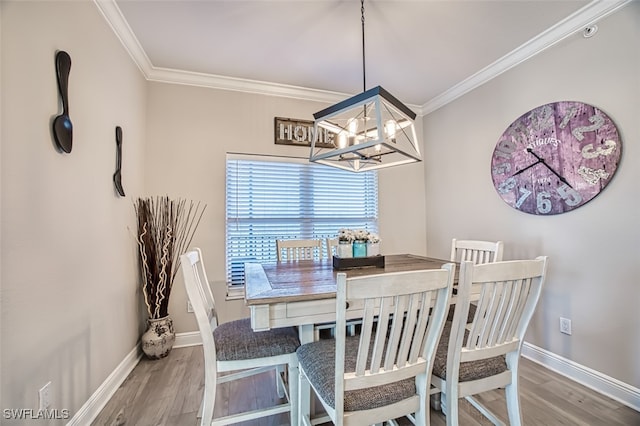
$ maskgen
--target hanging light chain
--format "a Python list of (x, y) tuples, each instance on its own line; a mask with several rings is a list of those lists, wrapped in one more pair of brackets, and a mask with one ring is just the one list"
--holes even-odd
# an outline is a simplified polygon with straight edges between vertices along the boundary
[(365, 29), (364, 4), (364, 0), (361, 0), (361, 14), (362, 36), (362, 58), (363, 80), (363, 92), (366, 91), (366, 77), (365, 54)]

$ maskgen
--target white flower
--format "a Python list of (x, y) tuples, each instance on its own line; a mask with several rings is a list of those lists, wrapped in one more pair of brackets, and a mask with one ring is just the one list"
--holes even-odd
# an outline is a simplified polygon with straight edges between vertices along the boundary
[(355, 240), (354, 232), (352, 230), (343, 228), (339, 230), (338, 237), (339, 241), (342, 241), (351, 242)]
[(345, 242), (362, 241), (367, 242), (376, 243), (380, 242), (380, 238), (378, 234), (369, 232), (369, 231), (362, 229), (354, 230), (343, 228), (338, 231), (338, 240)]
[(356, 241), (366, 241), (368, 237), (369, 232), (365, 230), (361, 229), (362, 230), (355, 230), (354, 232), (354, 236)]

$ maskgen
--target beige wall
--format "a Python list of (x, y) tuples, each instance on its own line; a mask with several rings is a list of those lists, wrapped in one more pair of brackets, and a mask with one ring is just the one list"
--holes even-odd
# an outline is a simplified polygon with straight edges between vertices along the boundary
[[(226, 321), (248, 315), (243, 301), (225, 301), (225, 154), (229, 152), (307, 157), (309, 148), (274, 145), (274, 117), (288, 117), (300, 119), (312, 119), (312, 114), (325, 106), (314, 102), (170, 84), (152, 83), (149, 89), (148, 118), (148, 150), (146, 154), (146, 187), (148, 192), (203, 201), (207, 204), (207, 210), (192, 244), (202, 248), (209, 279), (214, 282), (213, 291), (220, 308), (221, 321)], [(383, 252), (390, 253), (407, 252), (426, 254), (425, 225), (424, 181), (424, 169), (421, 163), (379, 171), (380, 228)], [(174, 283), (169, 310), (174, 319), (177, 333), (197, 330), (193, 314), (186, 314), (186, 297), (180, 273)]]
[[(146, 84), (141, 74), (92, 2), (11, 2), (1, 1), (1, 232), (1, 358), (2, 408), (38, 409), (38, 389), (50, 380), (53, 408), (68, 409), (74, 414), (136, 345), (140, 334), (143, 315), (139, 303), (135, 243), (131, 233), (135, 223), (131, 198), (143, 189), (145, 129)], [(54, 149), (49, 123), (59, 110), (54, 58), (57, 49), (68, 51), (72, 60), (70, 79), (70, 113), (74, 128), (72, 154), (60, 154)], [(115, 194), (112, 178), (115, 168), (115, 125), (123, 127), (123, 184), (127, 197), (121, 198)], [(1, 424), (16, 424), (2, 418)]]
[[(619, 12), (598, 23), (599, 31), (594, 38), (586, 39), (578, 34), (424, 118), (425, 147), (428, 154), (426, 161), (427, 238), (429, 255), (444, 256), (448, 254), (451, 238), (503, 240), (505, 244), (505, 258), (510, 259), (549, 255), (551, 264), (547, 285), (527, 336), (528, 342), (636, 387), (640, 387), (640, 311), (637, 306), (640, 299), (640, 232), (638, 186), (640, 179), (640, 71), (640, 2), (633, 2)], [(493, 189), (490, 172), (490, 159), (497, 140), (506, 127), (520, 115), (539, 105), (560, 100), (577, 100), (597, 106), (614, 119), (623, 140), (622, 161), (612, 182), (596, 199), (575, 211), (552, 217), (539, 217), (522, 213), (507, 206)], [(573, 333), (570, 337), (559, 333), (559, 316), (572, 319)]]

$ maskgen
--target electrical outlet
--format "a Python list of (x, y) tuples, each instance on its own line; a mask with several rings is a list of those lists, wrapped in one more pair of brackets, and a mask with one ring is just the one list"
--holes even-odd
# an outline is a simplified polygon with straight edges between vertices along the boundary
[(42, 387), (39, 391), (39, 410), (46, 410), (50, 408), (51, 406), (51, 395), (50, 391), (51, 381), (50, 381)]
[(190, 301), (187, 301), (187, 311), (188, 313), (192, 313), (194, 312), (193, 307)]
[(560, 317), (560, 332), (569, 335), (573, 334), (572, 333), (571, 324), (571, 320), (566, 318)]

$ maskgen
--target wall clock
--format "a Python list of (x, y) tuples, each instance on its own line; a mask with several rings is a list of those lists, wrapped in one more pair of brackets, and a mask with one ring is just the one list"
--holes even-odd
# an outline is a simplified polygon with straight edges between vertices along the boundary
[(593, 106), (581, 102), (563, 101), (539, 106), (516, 119), (504, 132), (499, 139), (494, 150), (491, 163), (491, 172), (494, 186), (499, 195), (509, 206), (526, 213), (538, 215), (551, 215), (564, 213), (580, 207), (598, 195), (612, 179), (621, 158), (622, 146), (618, 131), (614, 123), (604, 112)]

